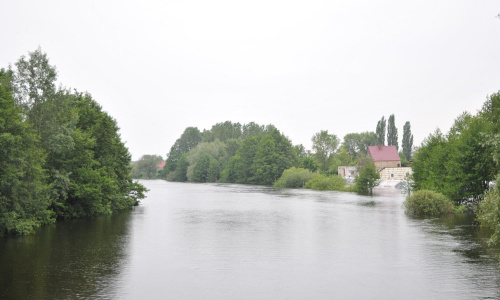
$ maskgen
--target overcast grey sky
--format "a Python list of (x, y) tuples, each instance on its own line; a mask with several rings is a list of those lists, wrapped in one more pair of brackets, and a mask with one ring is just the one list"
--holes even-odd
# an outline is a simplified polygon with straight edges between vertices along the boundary
[(119, 124), (122, 137), (135, 160), (144, 154), (158, 154), (164, 156), (186, 127), (195, 126), (202, 130), (227, 120), (243, 123), (273, 124), (295, 143), (310, 148), (312, 135), (322, 129), (341, 137), (350, 132), (374, 131), (379, 118), (395, 114), (400, 140), (404, 122), (410, 121), (416, 145), (437, 128), (447, 132), (456, 117), (463, 111), (474, 113), (482, 107), (487, 95), (500, 91), (500, 17), (500, 2), (496, 0), (403, 1), (399, 0), (291, 1), (256, 0), (248, 1), (150, 1), (47, 1), (1, 0), (0, 67), (6, 67), (39, 46), (47, 53), (51, 63), (57, 67), (60, 83), (67, 87), (89, 92)]

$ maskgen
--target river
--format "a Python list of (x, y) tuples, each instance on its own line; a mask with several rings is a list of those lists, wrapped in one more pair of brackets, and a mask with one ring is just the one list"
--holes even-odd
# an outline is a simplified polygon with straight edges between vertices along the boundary
[(404, 214), (403, 206), (404, 197), (398, 190), (379, 188), (372, 197), (340, 192), (324, 192), (241, 185), (175, 183), (154, 180), (141, 182), (151, 189), (146, 199), (132, 211), (90, 219), (66, 221), (42, 228), (33, 236), (0, 239), (0, 299), (496, 299), (500, 298), (500, 280), (499, 265), (494, 256), (495, 251), (484, 246), (486, 235), (473, 224), (473, 219), (465, 216), (436, 219), (413, 219)]

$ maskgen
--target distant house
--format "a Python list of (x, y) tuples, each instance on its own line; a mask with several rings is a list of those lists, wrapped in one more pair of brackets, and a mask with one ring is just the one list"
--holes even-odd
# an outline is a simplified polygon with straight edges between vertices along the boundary
[(165, 161), (161, 161), (161, 162), (156, 165), (158, 166), (156, 166), (158, 171), (163, 169), (164, 168), (166, 163)]
[(377, 146), (368, 146), (368, 154), (373, 160), (376, 166), (379, 171), (385, 168), (397, 168), (401, 167), (401, 160), (398, 153), (396, 146), (385, 146), (379, 145)]

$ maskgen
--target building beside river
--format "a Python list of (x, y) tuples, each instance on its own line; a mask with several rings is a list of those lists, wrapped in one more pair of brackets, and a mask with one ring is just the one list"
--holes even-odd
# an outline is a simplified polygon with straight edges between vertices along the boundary
[[(412, 174), (412, 169), (409, 167), (401, 167), (401, 161), (396, 146), (386, 146), (379, 145), (375, 146), (368, 146), (368, 154), (373, 160), (382, 180), (405, 180), (408, 176)], [(338, 166), (338, 175), (347, 178), (354, 178), (358, 176), (357, 170), (355, 166)]]

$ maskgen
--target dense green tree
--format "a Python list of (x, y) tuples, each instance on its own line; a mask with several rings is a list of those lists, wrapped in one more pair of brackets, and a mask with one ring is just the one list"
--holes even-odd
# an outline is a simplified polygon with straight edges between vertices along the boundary
[(210, 168), (210, 160), (213, 159), (208, 153), (205, 153), (197, 160), (194, 166), (193, 175), (193, 181), (196, 182), (205, 182), (207, 181), (209, 166)]
[[(194, 148), (190, 150), (188, 154), (189, 162), (189, 166), (187, 170), (187, 181), (198, 181), (193, 178), (193, 173), (195, 166), (200, 158), (207, 153), (212, 159), (214, 159), (219, 162), (218, 165), (225, 165), (230, 158), (227, 153), (226, 148), (226, 144), (222, 142), (218, 138), (213, 142), (203, 142), (199, 144)], [(218, 178), (220, 177), (220, 174), (213, 175)]]
[(163, 160), (162, 156), (156, 155), (143, 155), (138, 161), (133, 164), (133, 168), (132, 173), (133, 178), (141, 178), (150, 179), (157, 178), (158, 174), (158, 166)]
[(385, 145), (386, 129), (386, 121), (384, 116), (377, 122), (376, 131), (376, 135), (377, 139), (376, 140), (378, 145)]
[(259, 184), (271, 185), (282, 175), (283, 171), (293, 166), (297, 163), (297, 156), (290, 141), (277, 130), (273, 130), (262, 138), (259, 142), (257, 150), (251, 167), (252, 177), (250, 177), (250, 183)]
[(313, 172), (316, 172), (318, 169), (318, 165), (315, 159), (311, 156), (305, 156), (307, 157), (299, 158), (299, 167), (302, 168), (307, 169)]
[(399, 156), (401, 161), (401, 167), (408, 167), (409, 165), (409, 163), (404, 153), (403, 152), (399, 152)]
[(273, 127), (269, 127), (269, 133), (263, 136), (252, 136), (245, 139), (242, 144), (236, 155), (231, 158), (221, 174), (221, 180), (225, 182), (261, 184), (271, 184), (280, 177), (283, 171), (297, 164), (298, 159), (295, 151), (289, 140)]
[(9, 80), (2, 80), (11, 75), (2, 69), (0, 73), (0, 235), (17, 234), (30, 234), (37, 226), (54, 221), (53, 213), (48, 210), (49, 203), (49, 188), (45, 181), (45, 173), (42, 167), (44, 163), (45, 156), (35, 132), (31, 125), (23, 119), (20, 108), (14, 105), (14, 100), (9, 90), (10, 86)]
[(249, 183), (249, 179), (253, 176), (251, 169), (255, 155), (257, 151), (259, 143), (263, 136), (252, 136), (243, 140), (241, 147), (238, 150), (235, 156), (230, 159), (226, 167), (222, 173), (221, 176), (222, 181), (226, 182), (237, 183)]
[(335, 134), (329, 134), (327, 130), (322, 130), (314, 135), (312, 138), (313, 145), (313, 149), (315, 152), (314, 156), (318, 163), (320, 170), (324, 171), (328, 171), (329, 167), (328, 162), (331, 154), (337, 149), (339, 141)]
[[(11, 181), (11, 191), (3, 190), (0, 194), (0, 224), (6, 224), (0, 233), (28, 233), (35, 227), (54, 218), (68, 218), (106, 214), (136, 205), (139, 199), (144, 198), (145, 187), (131, 180), (130, 154), (121, 140), (116, 122), (89, 95), (54, 87), (57, 74), (54, 67), (49, 64), (47, 56), (39, 49), (29, 54), (29, 58), (22, 57), (16, 64), (16, 69), (12, 72), (0, 72), (1, 97), (8, 100), (1, 108), (15, 114), (8, 118), (0, 118), (0, 122), (7, 131), (0, 135), (1, 148), (5, 153), (6, 164), (0, 168), (0, 173), (5, 174)], [(15, 100), (4, 96), (12, 90), (18, 105), (12, 109)], [(14, 145), (17, 157), (9, 156)], [(22, 121), (18, 124), (8, 124), (16, 119)], [(9, 164), (15, 161), (16, 170), (12, 169)], [(7, 132), (13, 128), (17, 128), (15, 132)]]
[(378, 179), (380, 179), (380, 176), (371, 157), (365, 156), (359, 160), (357, 166), (358, 175), (355, 179), (355, 183), (356, 189), (358, 193), (368, 195), (372, 195), (374, 187), (378, 185)]
[(22, 56), (15, 64), (16, 69), (14, 73), (13, 82), (14, 95), (18, 105), (22, 106), (36, 129), (39, 133), (44, 118), (47, 111), (44, 108), (43, 104), (49, 99), (53, 97), (56, 92), (56, 87), (55, 82), (57, 78), (57, 73), (55, 67), (50, 65), (46, 53), (43, 53), (40, 47), (36, 50), (29, 53), (29, 57)]
[(175, 169), (174, 172), (170, 173), (168, 178), (167, 176), (167, 180), (183, 182), (188, 180), (187, 176), (187, 172), (189, 165), (189, 157), (188, 153), (184, 153), (179, 159)]
[(177, 164), (182, 156), (187, 153), (192, 149), (196, 147), (202, 140), (202, 135), (198, 128), (194, 127), (187, 127), (179, 139), (177, 139), (167, 155), (166, 165), (163, 172), (165, 177), (170, 173), (174, 172), (177, 168)]
[(366, 154), (367, 152), (368, 146), (372, 146), (377, 144), (377, 135), (373, 132), (364, 132), (360, 133), (350, 133), (344, 136), (343, 142), (341, 148), (344, 148), (351, 157), (356, 157), (359, 152)]
[(387, 145), (391, 145), (396, 146), (396, 149), (399, 149), (398, 136), (398, 131), (396, 126), (395, 125), (395, 119), (394, 114), (393, 114), (389, 116), (387, 127)]
[(265, 126), (256, 124), (257, 123), (251, 122), (247, 124), (245, 124), (243, 125), (242, 130), (242, 138), (246, 138), (252, 136), (256, 136), (265, 134), (266, 130)]
[(448, 135), (444, 136), (438, 131), (425, 140), (414, 156), (412, 167), (415, 188), (432, 190), (442, 193), (459, 205), (461, 204), (479, 201), (488, 186), (488, 182), (492, 180), (499, 171), (493, 161), (494, 146), (490, 144), (491, 140), (487, 133), (492, 131), (493, 123), (486, 119), (481, 113), (476, 116), (465, 113), (456, 119)]
[(233, 123), (230, 121), (225, 121), (227, 122), (219, 123), (213, 125), (210, 131), (203, 131), (203, 142), (212, 142), (218, 139), (223, 142), (229, 139), (237, 139), (241, 137), (242, 133), (242, 127), (240, 123)]
[(411, 126), (409, 121), (407, 121), (404, 125), (403, 130), (402, 147), (402, 151), (407, 159), (407, 160), (411, 161), (412, 157), (413, 139), (413, 135), (411, 132)]

